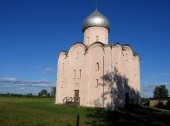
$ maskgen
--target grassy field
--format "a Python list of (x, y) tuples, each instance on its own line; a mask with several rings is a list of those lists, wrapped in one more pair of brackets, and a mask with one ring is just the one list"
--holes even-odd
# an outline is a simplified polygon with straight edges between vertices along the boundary
[(56, 105), (54, 104), (52, 99), (48, 98), (24, 98), (8, 97), (4, 97), (0, 96), (0, 126), (76, 126), (77, 118), (78, 115), (80, 115), (80, 126), (119, 126), (143, 126), (147, 125), (156, 126), (168, 126), (170, 117), (170, 110), (151, 109), (147, 108), (138, 109), (130, 110), (120, 110), (108, 111), (99, 109), (95, 109), (80, 107), (70, 107), (62, 105)]

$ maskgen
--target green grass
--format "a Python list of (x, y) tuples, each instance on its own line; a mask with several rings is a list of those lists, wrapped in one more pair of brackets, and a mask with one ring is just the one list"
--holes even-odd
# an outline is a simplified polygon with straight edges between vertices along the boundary
[(48, 98), (26, 98), (6, 97), (0, 97), (0, 126), (47, 126), (45, 125), (54, 126), (75, 126), (76, 124), (76, 119), (78, 114), (82, 115), (81, 118), (82, 122), (86, 121), (85, 114), (86, 109), (84, 108), (69, 107), (62, 105), (56, 105), (54, 104), (52, 99)]
[(52, 99), (48, 98), (26, 98), (8, 97), (4, 97), (0, 96), (0, 126), (76, 126), (77, 119), (77, 115), (80, 115), (80, 126), (113, 126), (111, 125), (118, 126), (137, 126), (146, 125), (157, 126), (155, 125), (165, 126), (169, 124), (170, 114), (170, 110), (165, 110), (145, 108), (140, 109), (128, 110), (120, 110), (108, 111), (100, 109), (96, 109), (81, 107), (70, 107), (63, 105), (56, 105), (54, 104)]

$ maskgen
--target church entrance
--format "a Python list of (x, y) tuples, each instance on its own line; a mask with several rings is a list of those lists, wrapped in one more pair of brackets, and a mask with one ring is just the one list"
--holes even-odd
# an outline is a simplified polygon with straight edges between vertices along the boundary
[(79, 90), (74, 90), (74, 104), (76, 105), (80, 105), (80, 99), (79, 94)]
[(79, 97), (79, 90), (74, 90), (74, 97)]

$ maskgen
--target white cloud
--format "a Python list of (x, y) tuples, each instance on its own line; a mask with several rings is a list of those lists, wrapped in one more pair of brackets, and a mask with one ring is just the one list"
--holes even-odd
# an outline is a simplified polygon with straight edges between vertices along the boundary
[(0, 78), (0, 82), (11, 83), (15, 82), (17, 79), (13, 78)]
[(47, 73), (52, 73), (54, 71), (50, 68), (46, 68), (43, 70)]
[(48, 80), (27, 80), (14, 78), (10, 78), (6, 77), (8, 78), (0, 78), (0, 93), (8, 93), (6, 92), (13, 93), (25, 94), (30, 93), (38, 94), (39, 91), (43, 89), (49, 90), (48, 91), (49, 93), (52, 87), (53, 87), (52, 83)]
[(155, 74), (148, 76), (151, 78), (164, 77), (170, 77), (170, 73), (169, 73), (163, 72), (165, 73)]
[(156, 86), (163, 85), (168, 85), (168, 83), (166, 82), (160, 82), (162, 83), (157, 83), (147, 84), (143, 84), (146, 86), (142, 86), (144, 87), (140, 90), (145, 91), (153, 91)]
[(13, 78), (0, 78), (0, 84), (1, 82), (6, 83), (10, 83), (23, 84), (50, 84), (51, 82), (47, 80), (37, 80), (39, 81), (35, 80), (25, 80)]

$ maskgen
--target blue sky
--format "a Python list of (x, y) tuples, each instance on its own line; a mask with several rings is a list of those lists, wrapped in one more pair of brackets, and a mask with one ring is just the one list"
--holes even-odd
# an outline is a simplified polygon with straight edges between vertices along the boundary
[[(32, 93), (37, 94), (42, 89), (46, 88), (49, 92), (54, 85), (55, 87), (57, 63), (57, 58), (61, 50), (67, 50), (76, 42), (82, 42), (83, 38), (82, 29), (82, 21), (87, 16), (95, 9), (95, 0), (0, 0), (0, 93), (5, 93), (9, 92), (14, 93), (25, 93), (23, 94)], [(141, 88), (143, 97), (149, 97), (153, 95), (153, 90), (156, 85), (165, 84), (170, 92), (170, 56), (170, 0), (98, 0), (98, 10), (110, 20), (111, 24), (111, 31), (109, 40), (111, 44), (118, 42), (122, 44), (130, 44), (135, 52), (139, 53), (141, 59)]]

